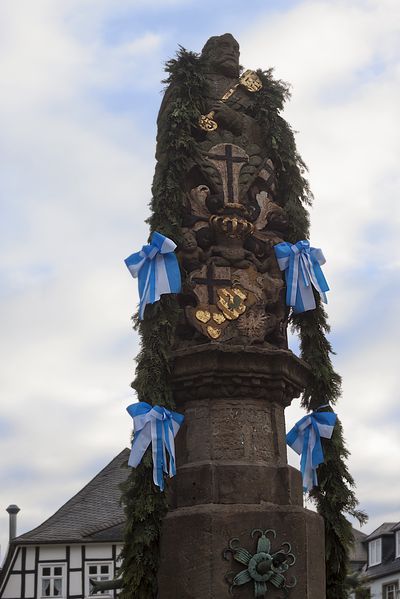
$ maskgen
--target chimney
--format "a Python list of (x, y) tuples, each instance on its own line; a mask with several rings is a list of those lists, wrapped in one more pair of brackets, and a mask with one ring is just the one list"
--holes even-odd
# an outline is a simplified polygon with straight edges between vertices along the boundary
[(9, 539), (10, 543), (16, 536), (17, 528), (17, 514), (20, 510), (20, 509), (17, 505), (13, 504), (10, 504), (6, 509), (9, 515)]

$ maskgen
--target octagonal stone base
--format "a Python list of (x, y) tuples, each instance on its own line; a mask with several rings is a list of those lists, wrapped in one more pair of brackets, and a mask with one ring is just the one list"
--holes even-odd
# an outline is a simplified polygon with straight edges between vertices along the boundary
[[(240, 545), (252, 554), (256, 553), (257, 541), (249, 536), (253, 529), (274, 529), (278, 535), (271, 548), (278, 550), (283, 542), (289, 542), (297, 562), (288, 570), (288, 578), (296, 577), (298, 584), (285, 595), (290, 599), (325, 599), (325, 562), (323, 521), (318, 515), (303, 508), (301, 475), (299, 471), (288, 466), (286, 452), (284, 410), (302, 391), (308, 375), (308, 366), (287, 350), (248, 346), (227, 346), (211, 343), (175, 353), (171, 380), (177, 410), (186, 416), (176, 440), (177, 474), (169, 486), (170, 510), (163, 523), (159, 577), (159, 599), (222, 599), (231, 597), (226, 576), (231, 571), (234, 575), (246, 568), (237, 562), (224, 560), (222, 555), (232, 537), (240, 538)], [(250, 582), (235, 589), (234, 594), (238, 599), (254, 598), (254, 584)], [(284, 592), (268, 584), (266, 599), (284, 598)]]

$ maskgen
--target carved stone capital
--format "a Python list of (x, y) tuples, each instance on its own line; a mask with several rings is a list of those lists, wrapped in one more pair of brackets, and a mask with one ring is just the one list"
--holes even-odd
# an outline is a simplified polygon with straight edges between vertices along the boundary
[(208, 463), (224, 465), (222, 469), (213, 470), (213, 477), (222, 477), (228, 463), (240, 464), (250, 469), (256, 465), (278, 468), (287, 466), (285, 435), (284, 409), (303, 389), (308, 373), (308, 367), (290, 351), (264, 348), (208, 343), (189, 349), (176, 351), (173, 356), (171, 383), (178, 411), (186, 416), (176, 443), (178, 463), (182, 468), (186, 463), (193, 466)]
[(194, 347), (173, 351), (172, 385), (177, 406), (190, 399), (236, 398), (265, 400), (286, 407), (303, 391), (309, 374), (309, 369), (306, 363), (297, 357), (289, 350), (251, 346), (227, 345), (210, 343)]

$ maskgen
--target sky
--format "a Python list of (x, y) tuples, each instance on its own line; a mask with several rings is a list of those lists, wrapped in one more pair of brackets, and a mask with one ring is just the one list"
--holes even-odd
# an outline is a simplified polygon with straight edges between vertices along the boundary
[[(348, 464), (356, 482), (360, 507), (369, 513), (370, 521), (362, 530), (368, 534), (384, 521), (400, 521), (400, 405), (398, 373), (400, 259), (396, 249), (400, 223), (399, 130), (400, 80), (400, 3), (396, 0), (253, 0), (250, 4), (235, 0), (37, 0), (3, 0), (0, 4), (0, 202), (0, 329), (0, 540), (3, 557), (8, 541), (8, 504), (19, 504), (18, 534), (31, 529), (52, 514), (129, 443), (132, 421), (124, 409), (136, 399), (130, 387), (139, 342), (129, 320), (137, 305), (137, 289), (122, 260), (146, 243), (148, 207), (154, 164), (156, 118), (162, 95), (163, 63), (174, 55), (179, 45), (199, 52), (209, 36), (231, 32), (241, 44), (241, 64), (249, 69), (274, 67), (276, 77), (292, 83), (292, 98), (283, 114), (295, 129), (298, 148), (309, 169), (309, 180), (316, 199), (312, 211), (311, 245), (322, 248), (327, 260), (324, 270), (330, 286), (328, 310), (335, 367), (343, 377), (343, 394), (337, 406), (351, 455)], [(286, 412), (288, 430), (303, 414), (297, 399)], [(298, 466), (298, 457), (288, 449), (289, 463)]]

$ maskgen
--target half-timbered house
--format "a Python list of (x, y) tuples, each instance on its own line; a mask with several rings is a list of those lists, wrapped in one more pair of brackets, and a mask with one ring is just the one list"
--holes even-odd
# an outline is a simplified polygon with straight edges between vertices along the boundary
[[(90, 596), (91, 585), (90, 580), (106, 580), (114, 578), (118, 564), (118, 558), (123, 542), (124, 513), (120, 503), (121, 492), (118, 485), (126, 479), (127, 473), (126, 465), (130, 450), (125, 449), (80, 491), (47, 520), (31, 531), (11, 539), (7, 554), (0, 575), (0, 599), (43, 599), (47, 598), (68, 599), (83, 599)], [(97, 595), (108, 598), (116, 597), (116, 591), (108, 591)]]

